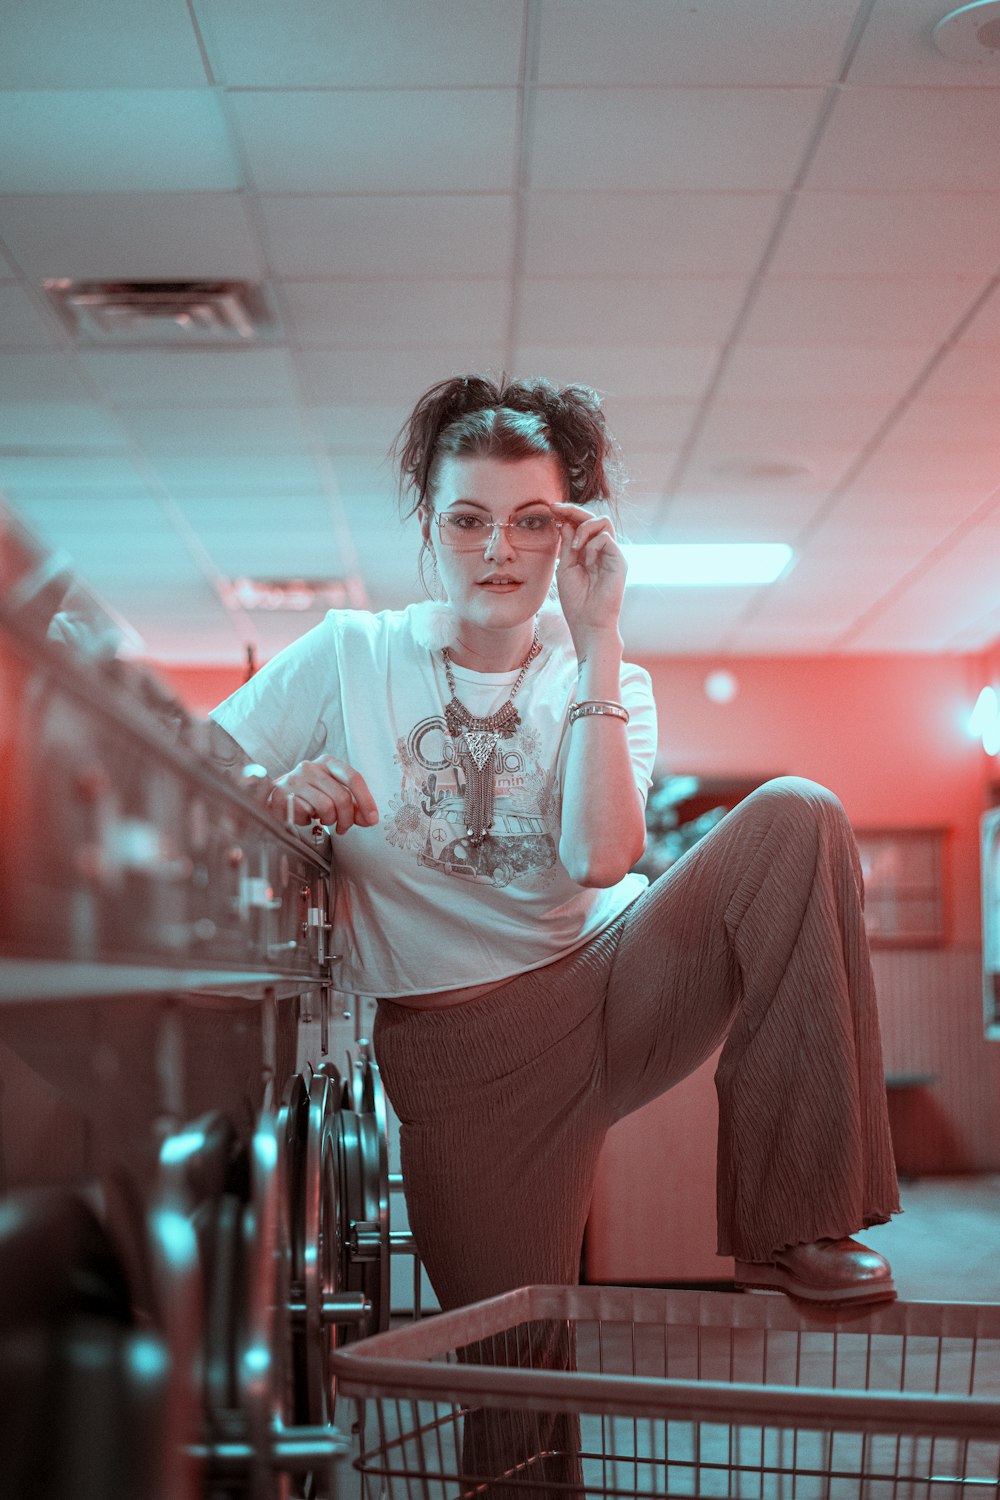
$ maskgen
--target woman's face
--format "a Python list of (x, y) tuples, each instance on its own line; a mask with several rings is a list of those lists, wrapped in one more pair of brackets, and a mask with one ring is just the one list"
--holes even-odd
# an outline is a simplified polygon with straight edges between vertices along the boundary
[(540, 549), (519, 543), (513, 527), (482, 532), (474, 551), (450, 544), (448, 539), (463, 540), (461, 517), (496, 523), (519, 521), (530, 530), (530, 516), (544, 516), (566, 499), (562, 467), (552, 454), (545, 454), (512, 461), (475, 457), (446, 459), (440, 466), (434, 512), (420, 508), (421, 533), (434, 549), (438, 573), (449, 602), (459, 617), (477, 625), (492, 628), (514, 627), (533, 617), (542, 606), (553, 578), (560, 534), (556, 530)]

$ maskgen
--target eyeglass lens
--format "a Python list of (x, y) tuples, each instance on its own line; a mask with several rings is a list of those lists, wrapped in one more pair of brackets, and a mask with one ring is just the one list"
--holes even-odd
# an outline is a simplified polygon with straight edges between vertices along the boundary
[(503, 523), (463, 514), (438, 516), (438, 523), (442, 538), (451, 546), (459, 550), (479, 550), (487, 547), (497, 531), (503, 531), (512, 545), (525, 550), (545, 550), (553, 545), (559, 534), (559, 524), (553, 515), (541, 513), (532, 514)]

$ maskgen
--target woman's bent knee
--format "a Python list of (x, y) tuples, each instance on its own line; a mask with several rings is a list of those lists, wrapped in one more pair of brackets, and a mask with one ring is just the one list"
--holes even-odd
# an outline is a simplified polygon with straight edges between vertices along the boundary
[(756, 789), (747, 800), (766, 804), (773, 815), (779, 815), (784, 811), (793, 815), (814, 813), (817, 817), (832, 816), (838, 821), (847, 822), (846, 812), (838, 796), (824, 785), (804, 777), (793, 775), (788, 775), (771, 779)]

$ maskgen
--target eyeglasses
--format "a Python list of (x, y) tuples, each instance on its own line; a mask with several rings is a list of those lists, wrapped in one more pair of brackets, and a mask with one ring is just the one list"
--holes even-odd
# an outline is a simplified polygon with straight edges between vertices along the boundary
[(562, 525), (550, 511), (529, 512), (504, 523), (466, 512), (450, 511), (435, 516), (443, 544), (460, 551), (485, 551), (499, 531), (503, 531), (510, 543), (520, 550), (544, 551), (555, 547)]

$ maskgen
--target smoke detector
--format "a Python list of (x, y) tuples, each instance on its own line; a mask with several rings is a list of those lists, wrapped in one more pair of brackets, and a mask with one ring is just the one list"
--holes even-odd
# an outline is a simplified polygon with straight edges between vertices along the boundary
[(268, 315), (259, 288), (237, 281), (188, 281), (164, 282), (110, 281), (77, 281), (58, 279), (44, 281), (44, 288), (65, 322), (82, 343), (173, 344), (183, 346), (239, 343), (258, 337)]
[(944, 16), (933, 29), (933, 41), (940, 52), (950, 60), (983, 65), (1000, 65), (1000, 0), (976, 0)]

